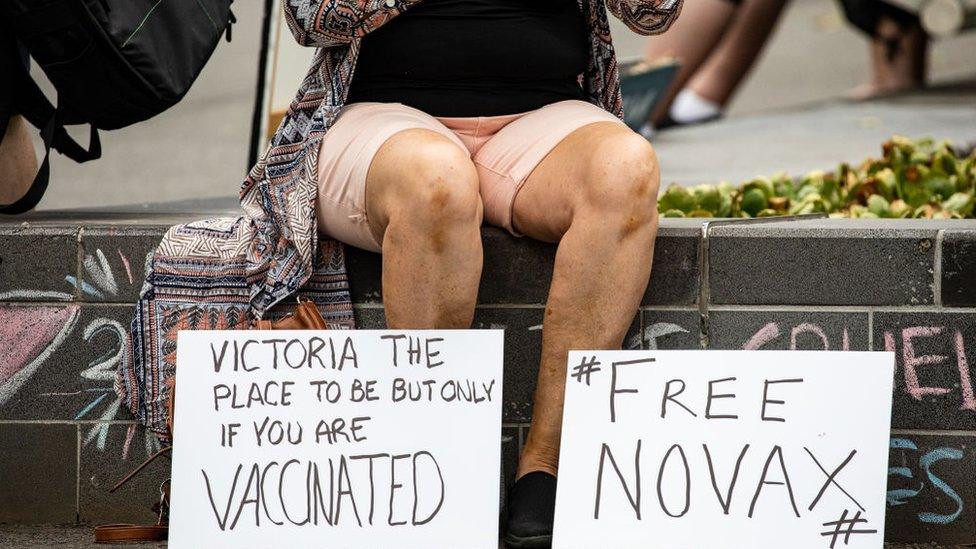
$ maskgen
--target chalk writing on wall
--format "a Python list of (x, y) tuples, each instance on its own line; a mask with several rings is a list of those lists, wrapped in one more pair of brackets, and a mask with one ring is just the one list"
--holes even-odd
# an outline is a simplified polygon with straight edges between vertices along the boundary
[[(821, 350), (841, 350), (846, 351), (850, 350), (850, 341), (849, 332), (846, 326), (843, 330), (842, 340), (832, 347), (825, 330), (816, 323), (804, 322), (790, 328), (788, 332), (790, 350), (799, 350), (798, 341), (805, 333), (818, 339), (822, 345)], [(781, 337), (784, 333), (777, 322), (769, 322), (758, 331), (742, 346), (742, 350), (759, 350), (772, 341)]]
[[(941, 525), (947, 525), (957, 520), (966, 508), (966, 504), (949, 479), (942, 478), (936, 468), (942, 462), (952, 463), (963, 459), (966, 453), (960, 448), (944, 446), (923, 450), (910, 438), (895, 436), (890, 441), (891, 452), (889, 472), (889, 489), (887, 493), (887, 502), (890, 507), (897, 507), (905, 505), (920, 497), (919, 501), (925, 508), (914, 513), (919, 522)], [(935, 508), (930, 506), (937, 501), (945, 502)]]
[[(115, 311), (124, 312), (122, 320), (103, 316), (84, 314), (83, 305), (77, 302), (63, 304), (37, 305), (31, 303), (38, 300), (53, 301), (76, 300), (75, 292), (79, 290), (84, 299), (110, 302), (119, 301), (121, 292), (138, 286), (142, 281), (135, 278), (129, 258), (119, 249), (107, 256), (100, 248), (86, 255), (81, 262), (85, 275), (81, 281), (73, 274), (65, 274), (66, 291), (13, 290), (0, 295), (0, 301), (18, 303), (0, 308), (0, 410), (21, 392), (27, 390), (34, 378), (47, 377), (63, 380), (57, 390), (49, 390), (50, 380), (35, 384), (46, 388), (38, 389), (34, 397), (77, 403), (72, 420), (95, 420), (84, 433), (83, 444), (104, 452), (110, 429), (126, 428), (125, 442), (121, 450), (123, 459), (127, 459), (138, 430), (134, 425), (121, 425), (112, 422), (120, 418), (121, 402), (114, 393), (113, 385), (116, 368), (126, 357), (129, 307), (112, 307)], [(150, 454), (159, 448), (159, 441), (153, 436), (143, 431), (145, 451)], [(80, 368), (77, 379), (71, 380), (64, 372), (65, 368)], [(78, 363), (86, 356), (93, 357), (86, 363)], [(100, 310), (94, 306), (88, 310)]]
[[(893, 352), (900, 350), (899, 357), (899, 364), (903, 378), (904, 391), (914, 399), (920, 401), (927, 396), (938, 396), (951, 397), (961, 410), (976, 411), (976, 397), (973, 386), (972, 373), (967, 353), (963, 331), (957, 328), (950, 328), (938, 325), (910, 326), (897, 330), (884, 330), (884, 349)], [(920, 378), (920, 369), (937, 369), (949, 374), (958, 383), (953, 383), (954, 387), (932, 385), (922, 382)]]

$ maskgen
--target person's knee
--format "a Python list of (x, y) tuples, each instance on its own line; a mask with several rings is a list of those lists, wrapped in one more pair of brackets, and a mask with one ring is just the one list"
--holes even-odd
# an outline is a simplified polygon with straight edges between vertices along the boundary
[(654, 150), (647, 140), (635, 133), (629, 132), (617, 132), (600, 143), (594, 151), (593, 161), (590, 167), (587, 186), (583, 195), (583, 206), (609, 221), (620, 223), (622, 239), (639, 232), (652, 233), (657, 221), (657, 198), (659, 186), (659, 166)]
[(476, 168), (467, 154), (456, 144), (441, 136), (426, 138), (417, 142), (410, 152), (403, 168), (404, 180), (399, 199), (406, 215), (412, 217), (420, 226), (439, 227), (469, 224), (481, 224), (481, 203)]

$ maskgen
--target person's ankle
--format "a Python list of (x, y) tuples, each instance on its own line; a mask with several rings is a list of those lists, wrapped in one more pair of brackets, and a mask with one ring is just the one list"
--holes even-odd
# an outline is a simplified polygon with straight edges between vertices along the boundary
[(722, 115), (723, 106), (718, 102), (713, 100), (690, 88), (684, 88), (677, 95), (668, 112), (671, 119), (678, 124), (692, 124), (712, 120)]
[(870, 87), (874, 89), (876, 95), (895, 93), (924, 87), (927, 43), (927, 37), (919, 25), (904, 27), (889, 18), (883, 18), (878, 23), (872, 45), (872, 77)]
[(516, 477), (517, 480), (530, 473), (537, 472), (543, 472), (557, 477), (558, 463), (558, 454), (553, 457), (537, 454), (526, 449), (521, 457)]

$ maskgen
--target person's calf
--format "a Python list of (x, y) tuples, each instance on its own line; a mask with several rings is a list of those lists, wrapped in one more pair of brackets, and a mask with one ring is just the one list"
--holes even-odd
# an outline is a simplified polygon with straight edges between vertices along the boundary
[(593, 142), (583, 144), (589, 159), (579, 174), (567, 229), (560, 242), (543, 327), (543, 350), (531, 424), (519, 465), (516, 482), (510, 491), (506, 541), (509, 547), (548, 547), (551, 541), (568, 350), (573, 349), (618, 349), (633, 319), (649, 278), (657, 220), (656, 198), (659, 179), (656, 159), (649, 143), (630, 131), (594, 129)]
[(879, 22), (874, 36), (870, 45), (872, 74), (870, 82), (863, 84), (847, 93), (853, 99), (865, 99), (918, 89), (925, 86), (928, 43), (928, 38), (918, 22), (905, 27), (890, 18), (882, 18)]
[(618, 349), (634, 317), (648, 280), (657, 225), (656, 199), (659, 180), (657, 162), (652, 148), (645, 140), (630, 132), (619, 132), (600, 141), (593, 152), (593, 160), (585, 171), (574, 202), (572, 219), (559, 247), (544, 321), (542, 358), (533, 411), (533, 420), (519, 466), (518, 477), (537, 470), (555, 475), (558, 461), (567, 352), (571, 349)]
[(483, 260), (480, 235), (482, 210), (475, 167), (462, 149), (434, 132), (419, 130), (406, 132), (393, 138), (395, 150), (378, 154), (371, 172), (367, 187), (368, 216), (375, 235), (382, 242), (384, 302), (389, 326), (401, 328), (466, 328), (471, 324)]

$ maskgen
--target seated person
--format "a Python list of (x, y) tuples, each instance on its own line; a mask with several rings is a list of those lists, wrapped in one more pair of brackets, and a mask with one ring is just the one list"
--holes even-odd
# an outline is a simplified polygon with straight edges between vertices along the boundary
[(148, 428), (165, 437), (165, 379), (175, 368), (175, 336), (180, 329), (240, 329), (279, 313), (298, 293), (317, 302), (329, 323), (349, 326), (352, 318), (341, 248), (335, 240), (383, 254), (383, 296), (388, 326), (399, 329), (468, 328), (472, 323), (483, 263), (480, 227), (484, 221), (513, 233), (559, 245), (543, 325), (542, 359), (532, 421), (509, 506), (508, 541), (516, 547), (548, 547), (551, 537), (567, 350), (618, 348), (637, 310), (649, 278), (657, 225), (658, 165), (650, 144), (622, 123), (618, 71), (607, 20), (607, 7), (633, 30), (647, 35), (664, 31), (679, 13), (679, 0), (290, 0), (283, 2), (287, 23), (300, 44), (319, 47), (310, 69), (270, 145), (241, 187), (242, 216), (190, 223), (170, 229), (154, 255), (134, 321), (132, 358), (121, 366), (117, 383), (120, 397)]

